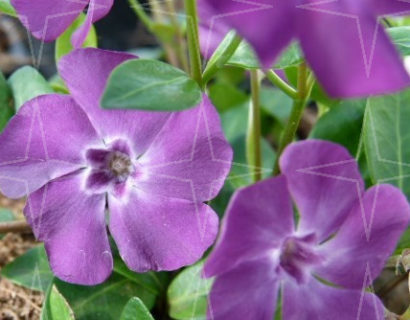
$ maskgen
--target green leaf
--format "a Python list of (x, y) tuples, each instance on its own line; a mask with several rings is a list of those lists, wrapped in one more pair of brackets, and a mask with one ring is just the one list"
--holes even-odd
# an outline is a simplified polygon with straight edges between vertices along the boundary
[(220, 112), (224, 112), (233, 108), (245, 102), (249, 99), (247, 95), (236, 87), (229, 83), (221, 82), (217, 82), (209, 86), (208, 91), (209, 96), (212, 102)]
[(45, 292), (53, 280), (54, 276), (49, 266), (45, 251), (44, 246), (40, 245), (31, 249), (21, 256), (17, 258), (2, 269), (1, 275), (15, 283), (31, 289)]
[(13, 6), (11, 5), (10, 0), (0, 0), (0, 12), (14, 17), (17, 17), (17, 14)]
[[(75, 21), (66, 29), (64, 33), (59, 36), (56, 41), (55, 48), (55, 60), (57, 64), (61, 57), (69, 53), (74, 49), (71, 43), (71, 38), (74, 32), (84, 23), (86, 19), (86, 15), (82, 12)], [(83, 47), (97, 47), (97, 35), (94, 26), (92, 26), (82, 46)]]
[(364, 139), (364, 144), (368, 162), (370, 174), (374, 183), (390, 183), (399, 187), (410, 199), (410, 179), (408, 178), (410, 173), (410, 132), (407, 125), (410, 121), (410, 110), (409, 106), (410, 96), (410, 90), (406, 90), (396, 94), (369, 98), (367, 103), (365, 116)]
[(8, 121), (14, 114), (14, 110), (12, 104), (12, 100), (11, 91), (1, 71), (0, 72), (0, 133), (4, 128), (8, 122)]
[(58, 74), (56, 74), (49, 79), (49, 84), (53, 90), (54, 92), (64, 94), (69, 94), (69, 91), (65, 83), (62, 79)]
[(213, 283), (213, 279), (206, 279), (201, 277), (201, 274), (203, 266), (203, 262), (200, 262), (183, 270), (171, 283), (168, 289), (168, 301), (170, 308), (169, 313), (172, 318), (180, 320), (206, 320), (207, 297)]
[(278, 61), (274, 65), (273, 69), (283, 69), (287, 68), (291, 66), (295, 66), (301, 63), (304, 59), (302, 52), (299, 46), (296, 42), (294, 42), (290, 44), (290, 45), (284, 52), (280, 57)]
[(352, 156), (356, 156), (360, 140), (362, 130), (362, 126), (366, 104), (366, 100), (346, 100), (333, 107), (319, 119), (310, 134), (310, 138), (326, 140), (334, 142), (342, 145), (348, 149)]
[(53, 284), (48, 292), (42, 309), (41, 320), (75, 320), (73, 312), (65, 299)]
[[(13, 221), (15, 220), (15, 216), (14, 216), (13, 212), (7, 209), (0, 208), (0, 222), (8, 222)], [(3, 236), (2, 233), (1, 235), (0, 233), (0, 240)]]
[(387, 31), (393, 42), (396, 46), (402, 55), (406, 56), (410, 55), (410, 26), (405, 26), (401, 27), (398, 27), (388, 28)]
[(267, 113), (272, 116), (283, 125), (286, 124), (291, 112), (293, 102), (292, 99), (279, 89), (268, 87), (261, 87), (260, 98), (261, 108)]
[(122, 313), (121, 316), (120, 320), (155, 320), (152, 316), (149, 311), (140, 299), (136, 297), (130, 299), (124, 308)]
[(24, 66), (13, 73), (8, 80), (8, 82), (11, 88), (14, 100), (15, 109), (17, 110), (26, 102), (40, 95), (52, 93), (54, 92), (48, 83), (44, 78), (37, 70), (32, 67), (28, 66)]
[(201, 100), (201, 91), (197, 83), (193, 80), (184, 72), (168, 64), (156, 60), (140, 59), (127, 61), (116, 67), (110, 76), (101, 103), (104, 108), (114, 109), (118, 108), (123, 109), (136, 109), (156, 111), (174, 111), (183, 110), (198, 105)]

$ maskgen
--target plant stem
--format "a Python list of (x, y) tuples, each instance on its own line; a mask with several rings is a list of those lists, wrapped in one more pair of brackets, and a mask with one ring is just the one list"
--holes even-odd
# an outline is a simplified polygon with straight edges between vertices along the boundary
[(266, 74), (267, 78), (276, 86), (281, 90), (287, 95), (293, 99), (297, 98), (298, 93), (293, 87), (288, 84), (278, 75), (272, 70), (270, 70), (266, 72)]
[(10, 222), (4, 222), (0, 223), (0, 234), (9, 233), (7, 232), (26, 233), (31, 232), (31, 228), (30, 227), (26, 221), (12, 221)]
[(131, 7), (134, 11), (135, 13), (138, 17), (148, 29), (152, 32), (153, 28), (153, 22), (149, 16), (146, 13), (141, 5), (138, 0), (128, 0), (129, 3)]
[(294, 140), (296, 133), (298, 127), (303, 114), (304, 109), (311, 92), (314, 82), (314, 81), (310, 74), (308, 77), (308, 72), (306, 64), (302, 63), (299, 67), (298, 72), (298, 85), (297, 96), (294, 101), (290, 117), (282, 135), (278, 150), (274, 167), (273, 174), (276, 175), (280, 172), (279, 164), (279, 160), (281, 155), (286, 147)]
[(214, 56), (211, 59), (208, 63), (207, 66), (204, 71), (203, 76), (203, 83), (204, 85), (209, 82), (209, 81), (215, 74), (218, 70), (224, 66), (227, 61), (231, 58), (240, 44), (242, 40), (238, 35), (235, 35), (232, 40), (222, 53), (216, 57), (215, 58), (216, 61), (213, 61)]
[(248, 130), (246, 147), (247, 151), (247, 158), (250, 169), (252, 174), (253, 182), (256, 182), (262, 179), (261, 170), (262, 165), (261, 146), (261, 126), (260, 103), (260, 81), (258, 73), (258, 70), (250, 70), (251, 80), (251, 102), (249, 111)]
[(194, 80), (202, 87), (202, 74), (201, 59), (199, 41), (198, 20), (197, 5), (196, 0), (185, 0), (185, 7), (187, 18), (187, 28), (188, 46), (190, 62), (191, 75)]

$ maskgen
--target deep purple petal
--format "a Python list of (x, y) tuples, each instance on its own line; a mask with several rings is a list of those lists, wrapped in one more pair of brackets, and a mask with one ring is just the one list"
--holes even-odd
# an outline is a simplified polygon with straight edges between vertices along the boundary
[(278, 284), (276, 272), (277, 262), (269, 257), (246, 262), (238, 266), (234, 269), (217, 277), (212, 287), (208, 303), (208, 314), (207, 318), (211, 320), (234, 320), (243, 319), (272, 320), (275, 312), (278, 290)]
[(91, 145), (97, 146), (102, 143), (85, 113), (69, 96), (53, 94), (39, 97), (27, 102), (12, 119), (0, 137), (0, 190), (9, 197), (16, 198), (21, 197), (41, 187), (50, 180), (78, 169), (86, 163), (84, 152), (85, 147)]
[(85, 285), (94, 285), (102, 282), (111, 274), (113, 262), (107, 235), (105, 223), (105, 195), (88, 195), (83, 190), (84, 179), (81, 173), (74, 173), (54, 180), (29, 196), (24, 212), (26, 217), (38, 239), (45, 242), (45, 246), (49, 259), (51, 268), (56, 276), (67, 282)]
[(126, 197), (117, 198), (109, 197), (110, 221), (109, 226), (112, 235), (119, 249), (120, 255), (130, 269), (139, 272), (144, 272), (150, 270), (174, 270), (196, 262), (213, 242), (218, 230), (218, 217), (209, 206), (201, 203), (192, 203), (185, 200), (165, 198), (155, 194), (148, 194), (134, 189), (130, 191)]
[(72, 23), (88, 4), (87, 0), (83, 1), (61, 0), (35, 0), (35, 4), (32, 0), (11, 0), (12, 5), (16, 10), (20, 19), (26, 28), (30, 30), (33, 35), (37, 38), (46, 41), (50, 41), (54, 40), (66, 30)]
[(99, 20), (105, 16), (110, 10), (113, 4), (113, 0), (90, 0), (86, 19), (81, 27), (77, 30), (75, 32), (72, 37), (72, 43), (74, 48), (78, 48), (82, 46), (90, 30), (93, 23)]
[(222, 273), (233, 268), (237, 265), (243, 262), (265, 254), (280, 246), (284, 238), (293, 232), (294, 226), (292, 207), (290, 196), (287, 190), (285, 177), (282, 176), (269, 179), (239, 190), (235, 194), (232, 198), (223, 222), (221, 234), (215, 247), (208, 259), (204, 267), (205, 273), (208, 277)]
[(207, 97), (204, 94), (202, 103), (196, 107), (182, 112), (173, 113), (147, 151), (139, 160), (145, 176), (135, 182), (136, 187), (154, 194), (185, 199), (196, 202), (209, 200), (216, 196), (222, 187), (230, 169), (232, 157), (232, 150), (222, 132), (219, 116), (216, 110)]
[(325, 279), (341, 286), (360, 289), (365, 281), (370, 282), (380, 273), (387, 259), (394, 249), (400, 236), (407, 227), (410, 217), (410, 209), (405, 197), (399, 189), (389, 185), (378, 185), (368, 190), (364, 195), (362, 202), (355, 205), (347, 219), (336, 236), (322, 246), (322, 252), (328, 260), (319, 268), (315, 268), (318, 275)]
[(295, 9), (292, 1), (283, 1), (261, 0), (256, 1), (214, 0), (205, 0), (210, 9), (204, 12), (202, 19), (206, 21), (214, 20), (218, 24), (225, 24), (237, 30), (239, 34), (247, 40), (254, 48), (265, 67), (270, 67), (283, 49), (287, 46), (295, 35)]
[(300, 212), (298, 231), (302, 234), (316, 233), (319, 242), (323, 241), (336, 231), (347, 217), (353, 204), (364, 191), (363, 182), (356, 161), (351, 157), (346, 149), (334, 143), (316, 140), (309, 140), (301, 142), (294, 143), (287, 147), (280, 160), (281, 172), (286, 176), (290, 192)]
[[(353, 4), (348, 1), (332, 1), (325, 5), (312, 6), (311, 9), (301, 9), (299, 20), (300, 24), (298, 35), (307, 60), (314, 71), (319, 81), (328, 93), (333, 96), (343, 98), (348, 97), (367, 96), (371, 94), (384, 94), (399, 90), (406, 87), (410, 84), (410, 79), (404, 68), (402, 60), (374, 15), (369, 14), (370, 5), (358, 5), (357, 1)], [(330, 38), (329, 34), (335, 35)]]
[(135, 58), (135, 56), (128, 54), (91, 48), (78, 49), (60, 59), (59, 68), (60, 74), (66, 83), (73, 97), (87, 113), (96, 129), (108, 142), (121, 138), (129, 140), (134, 149), (133, 151), (138, 155), (143, 153), (161, 129), (166, 121), (169, 117), (169, 113), (153, 112), (146, 112), (130, 110), (118, 111), (120, 110), (105, 110), (100, 107), (100, 101), (109, 75), (114, 68), (119, 64), (127, 60)]
[(315, 319), (348, 320), (384, 320), (384, 311), (382, 303), (377, 296), (371, 293), (359, 290), (352, 290), (336, 288), (325, 285), (313, 278), (305, 285), (298, 285), (293, 282), (285, 282), (282, 292), (282, 310), (283, 320), (311, 320)]

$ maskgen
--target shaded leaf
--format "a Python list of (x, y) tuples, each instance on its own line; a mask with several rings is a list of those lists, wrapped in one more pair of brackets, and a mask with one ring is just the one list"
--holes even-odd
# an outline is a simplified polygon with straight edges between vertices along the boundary
[(388, 28), (387, 31), (393, 42), (394, 43), (401, 54), (406, 56), (410, 55), (410, 26), (401, 26), (403, 27), (398, 27)]
[(140, 299), (136, 297), (130, 299), (124, 308), (122, 313), (121, 316), (120, 320), (154, 320), (154, 319), (148, 310)]
[(1, 71), (0, 72), (0, 132), (3, 130), (6, 125), (8, 121), (14, 114), (14, 110), (12, 104), (12, 100), (11, 91)]

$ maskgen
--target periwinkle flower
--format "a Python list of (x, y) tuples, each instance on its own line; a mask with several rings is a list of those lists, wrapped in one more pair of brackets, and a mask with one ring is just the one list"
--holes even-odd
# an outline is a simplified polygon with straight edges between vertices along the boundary
[(202, 39), (203, 44), (209, 43), (209, 50), (214, 49), (216, 40), (227, 27), (236, 29), (255, 49), (264, 67), (269, 68), (278, 56), (293, 39), (299, 41), (307, 61), (315, 73), (319, 81), (329, 94), (335, 97), (344, 97), (365, 96), (373, 94), (384, 94), (407, 87), (410, 83), (410, 78), (403, 66), (403, 62), (380, 23), (381, 18), (389, 15), (408, 14), (410, 10), (410, 2), (400, 0), (336, 0), (326, 1), (304, 0), (260, 0), (256, 1), (216, 0), (201, 0), (200, 15), (205, 27), (209, 25), (212, 29), (202, 35), (206, 36), (210, 34), (209, 39)]
[(54, 40), (66, 30), (87, 6), (87, 16), (82, 26), (73, 34), (72, 41), (73, 46), (77, 48), (81, 46), (86, 38), (92, 24), (107, 15), (111, 8), (114, 0), (23, 0), (10, 0), (18, 14), (19, 18), (26, 28), (37, 38), (44, 41), (50, 41)]
[[(282, 173), (279, 177), (266, 180), (240, 190), (233, 196), (224, 220), (220, 237), (204, 268), (205, 276), (216, 276), (210, 295), (208, 314), (209, 319), (224, 319), (273, 320), (280, 290), (283, 320), (306, 320), (327, 319), (338, 320), (363, 319), (368, 320), (383, 319), (383, 307), (377, 296), (364, 290), (382, 270), (386, 260), (392, 252), (401, 234), (409, 224), (410, 209), (405, 196), (396, 188), (390, 185), (377, 185), (366, 191), (355, 161), (343, 147), (327, 142), (316, 140), (308, 140), (290, 145), (280, 159)], [(292, 199), (298, 208), (299, 219), (295, 222), (293, 210)]]
[(59, 71), (72, 95), (51, 94), (38, 97), (26, 103), (12, 119), (0, 137), (0, 189), (7, 197), (16, 198), (29, 194), (24, 213), (37, 238), (44, 242), (53, 272), (60, 278), (69, 282), (91, 285), (104, 281), (111, 274), (113, 263), (106, 228), (107, 224), (123, 259), (131, 269), (140, 272), (151, 270), (173, 270), (196, 261), (213, 242), (218, 231), (218, 217), (204, 202), (216, 196), (223, 184), (231, 166), (232, 150), (223, 135), (218, 114), (205, 95), (200, 105), (185, 111), (172, 113), (125, 110), (102, 110), (99, 101), (110, 73), (118, 64), (136, 56), (90, 48), (76, 50), (62, 58), (59, 65)]

